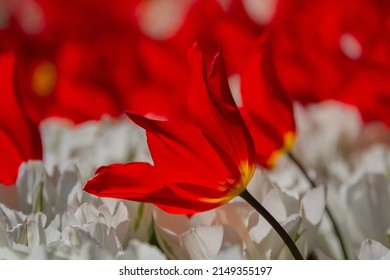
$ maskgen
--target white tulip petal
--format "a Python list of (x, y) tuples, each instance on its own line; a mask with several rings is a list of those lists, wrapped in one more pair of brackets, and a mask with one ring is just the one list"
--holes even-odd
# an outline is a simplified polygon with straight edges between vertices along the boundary
[(390, 213), (389, 209), (390, 201), (390, 187), (389, 182), (385, 176), (380, 174), (364, 174), (356, 183), (345, 186), (344, 192), (346, 204), (356, 224), (365, 236), (383, 243), (387, 242), (386, 232), (389, 227), (390, 229)]
[(362, 244), (359, 255), (359, 259), (362, 260), (376, 260), (385, 259), (389, 260), (390, 254), (390, 250), (384, 246), (380, 243), (374, 240), (366, 239)]
[[(263, 207), (267, 209), (267, 210), (278, 222), (285, 221), (290, 213), (299, 213), (299, 201), (282, 191), (278, 188), (274, 188), (273, 190), (269, 192), (262, 203)], [(252, 240), (256, 243), (258, 243), (264, 238), (268, 235), (272, 227), (264, 218), (260, 216), (256, 225), (251, 228), (249, 232)]]
[(78, 224), (78, 225), (95, 223), (99, 221), (103, 221), (104, 219), (102, 215), (100, 213), (96, 208), (96, 207), (90, 204), (84, 203), (78, 209), (74, 215), (74, 220), (73, 224)]
[(185, 249), (181, 244), (179, 236), (191, 228), (188, 217), (184, 215), (171, 215), (155, 207), (154, 212), (154, 227), (156, 238), (161, 249), (166, 254), (169, 259), (189, 259), (189, 255)]
[(64, 172), (61, 176), (58, 181), (58, 185), (56, 187), (57, 191), (56, 198), (56, 213), (64, 213), (67, 209), (67, 199), (63, 199), (68, 197), (71, 192), (73, 188), (79, 184), (81, 184), (79, 175), (78, 170), (75, 165), (70, 165)]
[(123, 247), (127, 246), (128, 243), (130, 239), (130, 238), (134, 237), (129, 234), (131, 226), (130, 224), (130, 220), (126, 220), (115, 226), (115, 233), (119, 241), (122, 246)]
[(39, 220), (38, 221), (34, 220), (29, 220), (31, 221), (27, 221), (27, 243), (29, 247), (37, 247), (40, 245), (46, 245), (46, 238), (44, 229), (41, 224)]
[(246, 248), (249, 257), (254, 259), (258, 258), (258, 254), (254, 243), (252, 239), (248, 230), (249, 225), (252, 215), (258, 215), (255, 211), (247, 202), (238, 199), (234, 201), (216, 209), (217, 215), (216, 223), (228, 225), (234, 229), (240, 237)]
[(201, 226), (196, 228), (192, 228), (187, 232), (181, 235), (180, 239), (183, 245), (186, 249), (191, 259), (215, 259), (219, 252), (222, 244), (223, 238), (223, 228), (221, 225), (208, 227), (209, 226)]
[(49, 226), (44, 230), (46, 239), (46, 243), (48, 246), (54, 243), (59, 241), (61, 238), (61, 232), (60, 232), (56, 229), (51, 226)]
[(16, 183), (16, 187), (18, 188), (19, 200), (20, 209), (25, 213), (31, 213), (33, 207), (37, 207), (39, 203), (41, 193), (44, 182), (44, 174), (45, 172), (41, 161), (31, 161), (22, 164), (19, 169), (19, 174)]
[(324, 213), (326, 201), (325, 196), (325, 188), (323, 185), (319, 186), (314, 189), (308, 191), (302, 199), (301, 204), (302, 202), (302, 208), (303, 214), (305, 218), (310, 224), (314, 225), (318, 225), (321, 221)]
[(84, 242), (93, 242), (98, 243), (93, 239), (92, 235), (83, 229), (77, 226), (67, 226), (62, 232), (62, 236), (67, 245), (72, 246), (70, 247), (80, 248)]
[[(99, 212), (102, 213), (105, 219), (107, 225), (116, 228), (119, 224), (127, 221), (128, 222), (130, 221), (129, 212), (127, 207), (121, 201), (112, 199), (114, 201), (110, 201), (111, 205), (107, 205), (108, 200), (103, 200), (103, 205), (98, 208)], [(115, 202), (115, 207), (113, 203), (113, 202)]]
[(93, 238), (104, 248), (114, 256), (118, 250), (122, 250), (121, 245), (117, 237), (116, 238), (115, 230), (112, 228), (102, 223), (97, 223), (93, 232), (92, 233)]

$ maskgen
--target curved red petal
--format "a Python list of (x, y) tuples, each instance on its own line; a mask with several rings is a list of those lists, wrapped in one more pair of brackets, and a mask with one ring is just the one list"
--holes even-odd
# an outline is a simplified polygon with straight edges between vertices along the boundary
[(253, 156), (254, 154), (253, 143), (247, 128), (233, 99), (228, 85), (226, 72), (221, 52), (217, 53), (213, 60), (209, 78), (207, 78), (206, 68), (202, 52), (197, 44), (194, 44), (189, 53), (191, 68), (191, 77), (188, 95), (188, 105), (190, 114), (193, 121), (198, 127), (201, 127), (203, 132), (231, 156), (238, 167), (243, 161), (247, 162), (251, 165), (254, 160)]
[(98, 196), (118, 198), (149, 202), (155, 202), (153, 201), (145, 201), (144, 197), (163, 188), (163, 180), (156, 171), (156, 169), (148, 163), (128, 163), (126, 164), (116, 164), (100, 167), (92, 178), (87, 181), (84, 187), (84, 190), (90, 193)]
[[(178, 191), (178, 187), (171, 184), (165, 184), (165, 180), (157, 168), (147, 163), (129, 163), (127, 164), (114, 164), (107, 166), (100, 167), (96, 172), (95, 176), (86, 182), (84, 190), (92, 194), (103, 197), (119, 198), (141, 202), (153, 203), (162, 209), (168, 212), (178, 214), (191, 214), (212, 209), (222, 204), (220, 201), (211, 201), (204, 198), (214, 192), (206, 187), (198, 186), (190, 187), (187, 185), (181, 186), (189, 191)], [(198, 188), (196, 192), (191, 192)]]

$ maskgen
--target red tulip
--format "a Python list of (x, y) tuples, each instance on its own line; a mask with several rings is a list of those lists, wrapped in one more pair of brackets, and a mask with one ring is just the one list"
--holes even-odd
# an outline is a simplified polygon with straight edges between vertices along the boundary
[(188, 109), (190, 117), (188, 121), (156, 121), (130, 112), (128, 116), (137, 124), (146, 130), (149, 148), (154, 164), (138, 163), (116, 164), (99, 168), (94, 176), (85, 184), (84, 191), (100, 196), (120, 198), (153, 203), (167, 212), (175, 213), (190, 214), (215, 208), (227, 202), (241, 193), (246, 187), (254, 173), (254, 149), (251, 137), (230, 93), (221, 52), (216, 53), (211, 68), (208, 74), (202, 52), (196, 43), (189, 52), (191, 71), (190, 83), (188, 93)]
[[(10, 19), (3, 35), (7, 40), (7, 46), (11, 46), (16, 53), (17, 65), (15, 73), (16, 91), (19, 101), (25, 112), (37, 126), (44, 119), (51, 116), (64, 117), (72, 120), (77, 123), (93, 119), (100, 119), (102, 115), (107, 114), (117, 116), (123, 113), (127, 94), (134, 89), (141, 75), (136, 51), (137, 47), (134, 43), (140, 33), (136, 31), (133, 14), (135, 1), (122, 0), (93, 2), (89, 1), (68, 1), (64, 3), (57, 0), (52, 1), (42, 0), (33, 1), (28, 0), (21, 3), (14, 3), (10, 12)], [(34, 23), (39, 27), (33, 33), (31, 29)], [(93, 99), (93, 106), (89, 105)]]
[(40, 136), (38, 128), (32, 125), (30, 121), (26, 118), (17, 101), (15, 96), (13, 75), (14, 69), (14, 55), (11, 53), (0, 54), (0, 99), (1, 97), (0, 107), (0, 183), (7, 185), (11, 185), (15, 183), (17, 177), (19, 165), (24, 161), (31, 159), (42, 159), (42, 152)]
[(288, 96), (292, 99), (304, 103), (317, 102), (328, 99), (336, 99), (357, 107), (366, 121), (381, 120), (390, 125), (390, 120), (388, 112), (390, 91), (390, 29), (390, 7), (389, 2), (380, 0), (321, 0), (317, 1), (305, 0), (279, 0), (276, 14), (269, 27), (267, 39), (272, 46), (264, 51), (263, 56), (269, 58), (268, 63), (272, 63), (278, 80)]

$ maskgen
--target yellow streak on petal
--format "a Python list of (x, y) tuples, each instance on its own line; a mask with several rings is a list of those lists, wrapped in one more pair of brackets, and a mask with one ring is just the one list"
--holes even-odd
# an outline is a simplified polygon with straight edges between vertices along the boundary
[[(201, 198), (200, 201), (215, 204), (219, 204), (221, 205), (226, 203), (237, 196), (239, 196), (244, 189), (246, 188), (253, 176), (255, 169), (255, 165), (251, 164), (250, 166), (248, 162), (242, 162), (240, 165), (239, 169), (241, 174), (240, 180), (236, 183), (234, 187), (229, 190), (226, 195), (219, 198)], [(220, 190), (226, 191), (228, 188), (225, 184), (221, 183), (221, 185), (217, 188)], [(233, 179), (229, 178), (226, 182), (229, 183), (226, 185), (232, 185), (230, 184)]]
[(45, 62), (40, 63), (35, 69), (32, 76), (32, 80), (31, 84), (33, 92), (39, 96), (43, 97), (48, 96), (53, 92), (56, 83), (57, 77), (57, 72), (55, 67), (54, 64), (48, 61), (43, 61)]
[(270, 168), (274, 167), (278, 159), (283, 155), (291, 150), (294, 144), (296, 139), (296, 135), (295, 132), (287, 132), (284, 136), (284, 145), (279, 149), (273, 152), (269, 159), (268, 158), (267, 164)]

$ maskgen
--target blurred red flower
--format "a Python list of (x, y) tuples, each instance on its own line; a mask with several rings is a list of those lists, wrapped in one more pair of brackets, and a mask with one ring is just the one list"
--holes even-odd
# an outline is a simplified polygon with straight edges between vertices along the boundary
[[(17, 60), (15, 76), (18, 98), (27, 115), (38, 125), (43, 119), (52, 116), (69, 118), (77, 123), (92, 119), (98, 119), (105, 113), (116, 117), (127, 110), (143, 115), (151, 114), (163, 117), (174, 118), (186, 117), (186, 99), (184, 94), (188, 81), (187, 50), (195, 40), (214, 46), (210, 56), (223, 44), (228, 54), (228, 69), (229, 73), (238, 71), (254, 41), (262, 29), (248, 17), (243, 8), (241, 0), (233, 0), (226, 12), (216, 0), (197, 0), (191, 6), (176, 34), (171, 38), (160, 40), (146, 36), (140, 28), (137, 15), (142, 14), (141, 4), (159, 1), (119, 0), (88, 1), (30, 0), (23, 1), (5, 0), (6, 12), (6, 29), (1, 31), (7, 41), (6, 45), (15, 51)], [(94, 106), (88, 106), (90, 100), (94, 100)]]
[(334, 99), (348, 103), (357, 107), (366, 121), (380, 120), (390, 125), (390, 120), (388, 112), (390, 97), (390, 30), (390, 3), (382, 0), (348, 0), (344, 1), (330, 0), (321, 0), (317, 1), (305, 0), (290, 1), (286, 0), (279, 0), (276, 13), (265, 36), (269, 47), (260, 49), (268, 59), (263, 63), (272, 63), (275, 70), (274, 74), (279, 83), (273, 91), (278, 91), (280, 86), (291, 99), (296, 100), (305, 104), (330, 99)]
[(20, 107), (15, 96), (13, 75), (15, 58), (13, 53), (0, 53), (0, 67), (1, 71), (0, 80), (0, 91), (1, 95), (0, 110), (0, 183), (7, 185), (11, 185), (15, 183), (17, 177), (19, 165), (24, 161), (31, 159), (41, 159), (42, 155), (41, 142), (38, 127), (34, 126), (26, 117), (23, 111)]
[[(4, 33), (7, 37), (8, 43), (14, 50), (16, 54), (17, 64), (15, 75), (16, 92), (19, 100), (26, 113), (37, 126), (45, 118), (53, 116), (69, 118), (77, 123), (93, 119), (98, 119), (105, 114), (116, 116), (122, 114), (127, 103), (126, 96), (131, 93), (142, 78), (138, 48), (138, 39), (141, 35), (136, 28), (134, 14), (135, 4), (140, 1), (117, 0), (111, 1), (66, 1), (28, 0), (23, 2), (5, 1), (12, 4), (10, 10), (10, 18), (7, 28)], [(31, 31), (33, 25), (38, 25), (35, 29)], [(93, 99), (93, 106), (89, 105)]]

